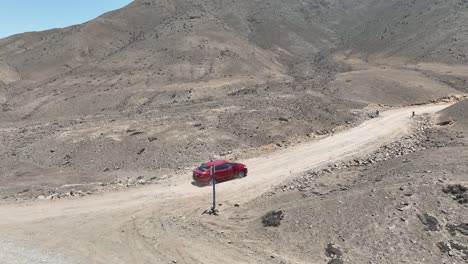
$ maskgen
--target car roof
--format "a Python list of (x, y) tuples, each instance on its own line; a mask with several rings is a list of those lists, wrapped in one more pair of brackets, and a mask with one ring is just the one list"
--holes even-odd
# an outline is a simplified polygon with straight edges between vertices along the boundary
[(210, 166), (214, 166), (221, 165), (226, 163), (230, 163), (228, 161), (224, 160), (212, 160), (208, 162), (205, 162), (204, 165)]

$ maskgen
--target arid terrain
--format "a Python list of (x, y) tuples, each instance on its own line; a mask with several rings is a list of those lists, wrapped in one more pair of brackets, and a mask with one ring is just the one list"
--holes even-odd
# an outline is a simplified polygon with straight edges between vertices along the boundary
[[(468, 100), (468, 2), (464, 0), (385, 0), (200, 1), (136, 0), (127, 6), (80, 25), (46, 31), (26, 33), (0, 39), (0, 263), (364, 263), (468, 263), (468, 179)], [(210, 208), (211, 189), (192, 186), (190, 169), (204, 161), (218, 158), (241, 161), (249, 167), (249, 177), (218, 184), (218, 217), (201, 213)]]

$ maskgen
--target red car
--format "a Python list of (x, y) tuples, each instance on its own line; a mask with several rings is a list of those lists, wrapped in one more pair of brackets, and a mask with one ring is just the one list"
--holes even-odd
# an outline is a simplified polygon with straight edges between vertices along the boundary
[(212, 160), (214, 161), (207, 162), (198, 167), (193, 170), (193, 180), (198, 184), (205, 184), (212, 185), (212, 178), (210, 174), (211, 169), (214, 165), (215, 169), (215, 174), (216, 182), (224, 181), (236, 178), (242, 178), (247, 176), (247, 169), (245, 165), (238, 163), (234, 163), (223, 160)]

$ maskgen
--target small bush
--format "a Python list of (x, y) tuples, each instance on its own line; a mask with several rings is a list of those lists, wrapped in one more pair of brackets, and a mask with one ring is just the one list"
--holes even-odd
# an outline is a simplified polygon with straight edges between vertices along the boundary
[(280, 225), (281, 224), (281, 220), (283, 220), (284, 216), (284, 215), (283, 211), (279, 210), (280, 211), (271, 211), (265, 214), (262, 218), (262, 222), (264, 226), (272, 226), (276, 227)]

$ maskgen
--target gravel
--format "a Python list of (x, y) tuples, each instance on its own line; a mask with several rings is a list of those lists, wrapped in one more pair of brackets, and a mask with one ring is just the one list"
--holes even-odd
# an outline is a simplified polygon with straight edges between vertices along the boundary
[(38, 250), (26, 245), (15, 242), (3, 240), (0, 240), (0, 263), (17, 264), (66, 264), (71, 262), (66, 262), (60, 254), (56, 255)]

